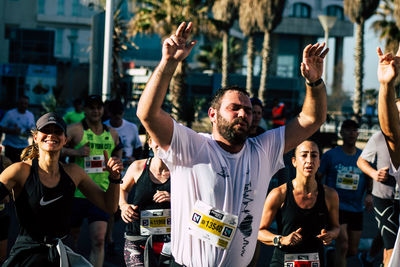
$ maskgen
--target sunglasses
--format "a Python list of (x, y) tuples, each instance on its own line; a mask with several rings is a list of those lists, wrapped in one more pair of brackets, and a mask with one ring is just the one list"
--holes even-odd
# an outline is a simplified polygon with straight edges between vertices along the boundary
[(64, 133), (64, 131), (62, 129), (58, 128), (48, 128), (45, 127), (39, 131), (41, 132), (48, 135), (48, 134), (59, 135), (63, 135)]

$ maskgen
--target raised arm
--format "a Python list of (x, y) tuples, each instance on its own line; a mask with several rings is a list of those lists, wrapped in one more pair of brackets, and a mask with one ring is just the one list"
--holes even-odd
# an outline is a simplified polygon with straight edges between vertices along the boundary
[(168, 149), (172, 139), (173, 129), (173, 122), (171, 117), (161, 109), (167, 90), (170, 81), (179, 63), (187, 57), (196, 43), (196, 41), (188, 41), (189, 39), (192, 27), (192, 23), (187, 24), (185, 22), (181, 23), (176, 32), (164, 41), (162, 48), (162, 59), (147, 84), (138, 104), (137, 115), (152, 138), (162, 149), (166, 150)]
[(400, 166), (400, 123), (398, 111), (395, 104), (395, 87), (394, 89), (395, 80), (399, 72), (400, 62), (400, 47), (395, 56), (390, 53), (384, 55), (379, 47), (377, 49), (377, 53), (379, 57), (379, 62), (377, 74), (378, 74), (378, 79), (380, 83), (379, 97), (378, 112), (380, 126), (388, 146), (389, 153), (393, 164), (396, 169)]
[(301, 64), (301, 72), (306, 81), (306, 94), (302, 109), (299, 115), (287, 124), (285, 132), (285, 146), (284, 153), (285, 153), (291, 150), (314, 133), (322, 125), (326, 118), (327, 103), (326, 94), (326, 90), (324, 82), (320, 80), (323, 72), (323, 62), (325, 57), (329, 50), (327, 47), (325, 50), (325, 43), (321, 44), (318, 43), (306, 46), (303, 52), (303, 61)]

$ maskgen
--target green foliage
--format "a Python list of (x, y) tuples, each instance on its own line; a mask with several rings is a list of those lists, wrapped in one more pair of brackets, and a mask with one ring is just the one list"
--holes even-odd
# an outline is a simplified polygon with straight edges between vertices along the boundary
[[(200, 70), (211, 70), (214, 72), (221, 72), (222, 68), (222, 56), (221, 58), (222, 50), (222, 41), (215, 40), (214, 42), (204, 45), (200, 47), (200, 53), (195, 56), (200, 66)], [(243, 56), (243, 41), (239, 39), (234, 37), (229, 37), (229, 56), (228, 73), (234, 73), (242, 68), (242, 63), (239, 59)]]

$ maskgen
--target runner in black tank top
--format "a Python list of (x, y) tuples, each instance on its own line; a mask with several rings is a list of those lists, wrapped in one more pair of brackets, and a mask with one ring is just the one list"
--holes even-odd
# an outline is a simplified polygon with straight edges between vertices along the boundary
[[(146, 140), (154, 153), (154, 158), (145, 159), (136, 161), (131, 164), (125, 176), (120, 192), (120, 199), (121, 217), (126, 223), (124, 258), (127, 266), (147, 266), (169, 266), (169, 262), (170, 222), (170, 187), (169, 170), (157, 155), (157, 146), (152, 140)], [(154, 215), (153, 219), (162, 221), (159, 227), (145, 223), (153, 221), (148, 216), (148, 213)], [(149, 262), (145, 262), (145, 255), (148, 255)], [(150, 239), (153, 247), (149, 248)]]
[[(65, 122), (56, 113), (46, 113), (36, 123), (36, 128), (33, 132), (34, 143), (26, 148), (21, 155), (22, 162), (14, 163), (0, 174), (0, 200), (3, 200), (12, 190), (18, 218), (20, 222), (20, 233), (11, 251), (10, 257), (6, 261), (3, 266), (43, 267), (64, 266), (68, 261), (68, 255), (74, 254), (75, 259), (80, 261), (81, 266), (91, 266), (84, 258), (76, 254), (62, 243), (62, 239), (70, 232), (70, 223), (71, 201), (76, 186), (96, 205), (110, 213), (116, 212), (122, 162), (115, 158), (108, 159), (107, 153), (105, 153), (106, 168), (109, 173), (110, 185), (106, 192), (93, 182), (83, 169), (75, 164), (63, 164), (59, 162), (60, 153), (67, 140)], [(62, 257), (58, 256), (58, 247)]]
[[(335, 190), (321, 184), (316, 181), (315, 176), (319, 166), (319, 150), (317, 144), (312, 141), (305, 141), (295, 148), (295, 155), (292, 159), (292, 163), (296, 169), (296, 178), (291, 181), (272, 190), (268, 196), (265, 203), (258, 236), (258, 240), (268, 245), (274, 245), (275, 249), (271, 262), (269, 266), (277, 267), (286, 266), (294, 266), (295, 262), (302, 258), (304, 265), (307, 258), (308, 259), (307, 266), (324, 266), (324, 259), (323, 246), (329, 244), (336, 238), (339, 233), (338, 210), (339, 204), (337, 194)], [(269, 229), (275, 217), (279, 228), (277, 229), (278, 235), (271, 233)]]
[[(55, 252), (50, 250), (55, 248), (44, 243), (56, 243), (57, 238), (64, 238), (69, 232), (69, 227), (72, 198), (76, 188), (74, 183), (60, 165), (60, 182), (53, 188), (49, 188), (41, 183), (38, 174), (38, 160), (33, 158), (32, 163), (31, 171), (20, 194), (15, 200), (16, 211), (20, 226), (19, 235), (17, 239), (16, 244), (11, 251), (9, 258), (4, 266), (40, 266), (51, 266), (54, 264), (59, 265), (59, 261), (58, 257), (48, 259), (48, 255)], [(38, 244), (34, 251), (26, 246), (31, 242)]]

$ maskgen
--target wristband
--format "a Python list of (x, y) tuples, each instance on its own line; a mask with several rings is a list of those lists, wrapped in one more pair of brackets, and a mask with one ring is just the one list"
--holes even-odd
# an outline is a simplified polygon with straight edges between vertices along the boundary
[(315, 87), (319, 85), (323, 82), (323, 79), (321, 78), (316, 81), (311, 83), (306, 82), (307, 85), (311, 87)]
[(123, 182), (121, 176), (119, 179), (115, 179), (111, 178), (110, 174), (108, 177), (110, 183), (117, 184), (122, 184)]

